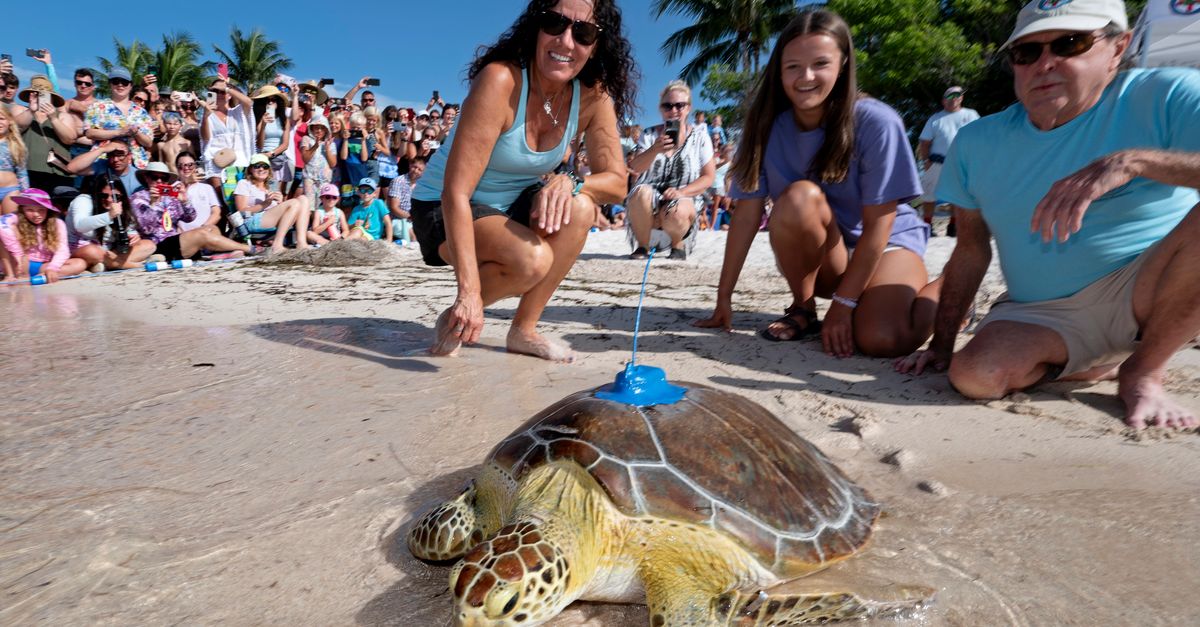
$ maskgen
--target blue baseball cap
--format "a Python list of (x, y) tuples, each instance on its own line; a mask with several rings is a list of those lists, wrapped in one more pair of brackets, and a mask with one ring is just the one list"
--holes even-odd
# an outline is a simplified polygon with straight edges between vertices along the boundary
[(117, 67), (110, 71), (108, 75), (109, 80), (116, 79), (122, 79), (126, 81), (132, 82), (131, 74), (125, 69), (121, 67)]
[(378, 185), (374, 179), (369, 177), (363, 177), (358, 183), (358, 187), (368, 186), (373, 190), (378, 189)]

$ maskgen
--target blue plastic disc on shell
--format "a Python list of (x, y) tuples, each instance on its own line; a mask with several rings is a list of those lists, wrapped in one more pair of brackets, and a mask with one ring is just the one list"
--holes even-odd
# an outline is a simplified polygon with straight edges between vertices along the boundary
[(683, 399), (686, 393), (686, 388), (668, 383), (663, 369), (651, 366), (630, 364), (615, 377), (614, 383), (603, 387), (595, 393), (595, 397), (640, 407), (655, 405), (673, 404)]

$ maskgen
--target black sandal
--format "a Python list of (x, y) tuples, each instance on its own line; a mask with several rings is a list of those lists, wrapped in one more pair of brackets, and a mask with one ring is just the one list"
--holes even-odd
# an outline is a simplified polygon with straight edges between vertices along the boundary
[[(816, 312), (800, 306), (785, 308), (784, 315), (770, 324), (781, 323), (787, 325), (794, 333), (786, 339), (770, 333), (770, 325), (759, 332), (760, 336), (767, 340), (775, 342), (796, 341), (818, 334), (821, 329), (821, 322), (818, 318)], [(801, 315), (804, 321), (803, 326), (794, 316)]]
[(648, 250), (644, 247), (638, 247), (630, 254), (629, 258), (635, 260), (648, 259)]

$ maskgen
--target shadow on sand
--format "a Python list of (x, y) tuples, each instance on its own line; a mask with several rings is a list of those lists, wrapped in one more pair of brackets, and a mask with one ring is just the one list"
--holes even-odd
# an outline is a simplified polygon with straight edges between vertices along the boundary
[(335, 355), (354, 357), (377, 363), (393, 369), (427, 373), (437, 372), (437, 368), (425, 351), (432, 336), (431, 330), (417, 323), (383, 318), (346, 317), (342, 318), (326, 318), (269, 323), (248, 326), (248, 331), (259, 337), (288, 345), (315, 350)]

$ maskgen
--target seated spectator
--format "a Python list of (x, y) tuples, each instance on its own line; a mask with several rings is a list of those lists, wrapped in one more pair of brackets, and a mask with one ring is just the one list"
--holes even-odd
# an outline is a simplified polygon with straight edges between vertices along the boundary
[(196, 218), (180, 223), (180, 230), (185, 231), (194, 230), (207, 225), (219, 228), (222, 215), (222, 206), (213, 187), (201, 179), (200, 165), (194, 155), (189, 152), (182, 152), (176, 158), (175, 168), (185, 186), (188, 200), (196, 214)]
[(8, 281), (23, 279), (43, 275), (49, 283), (55, 282), (62, 276), (69, 276), (80, 273), (87, 267), (83, 260), (70, 258), (66, 223), (59, 218), (60, 210), (54, 206), (46, 192), (36, 188), (30, 188), (11, 198), (20, 207), (17, 213), (0, 216), (0, 239), (6, 252), (0, 261), (3, 265), (4, 279)]
[(30, 186), (45, 190), (52, 190), (56, 187), (72, 185), (73, 176), (68, 176), (65, 169), (69, 158), (71, 144), (76, 140), (77, 132), (71, 119), (65, 112), (65, 99), (55, 91), (48, 77), (36, 74), (30, 81), (30, 87), (20, 92), (19, 99), (28, 103), (32, 116), (32, 121), (22, 135), (27, 149), (27, 164)]
[[(664, 121), (677, 124), (677, 137), (664, 131), (649, 149), (636, 155), (629, 163), (632, 171), (640, 174), (625, 203), (635, 245), (631, 259), (645, 259), (651, 246), (662, 248), (669, 243), (671, 259), (685, 260), (694, 232), (693, 228), (698, 209), (702, 208), (703, 194), (711, 184), (716, 173), (710, 137), (698, 127), (687, 125), (687, 114), (691, 108), (691, 90), (683, 81), (671, 81), (661, 93), (660, 108)], [(653, 229), (660, 229), (663, 236), (651, 242)]]
[(181, 223), (195, 220), (196, 212), (187, 197), (184, 186), (165, 164), (153, 162), (144, 169), (137, 172), (143, 188), (132, 195), (131, 203), (141, 237), (155, 241), (156, 253), (164, 256), (166, 261), (197, 258), (203, 250), (218, 252), (240, 251), (244, 253), (252, 252), (251, 247), (234, 241), (222, 236), (215, 226), (208, 225), (185, 232), (181, 230)]
[(131, 165), (132, 157), (128, 139), (121, 137), (97, 142), (90, 150), (75, 157), (67, 166), (67, 170), (73, 174), (88, 177), (94, 176), (119, 178), (127, 190), (139, 191), (141, 185), (136, 176), (138, 169)]
[(28, 154), (18, 126), (9, 110), (5, 106), (0, 106), (0, 200), (2, 204), (0, 214), (9, 214), (16, 211), (18, 205), (11, 197), (30, 186), (26, 167)]
[[(237, 88), (228, 84), (224, 79), (216, 78), (210, 85), (209, 90), (215, 93), (215, 103), (210, 104), (206, 99), (199, 102), (206, 112), (201, 121), (201, 153), (205, 176), (210, 184), (223, 189), (227, 198), (231, 189), (242, 176), (253, 152), (255, 127), (251, 100)], [(234, 150), (235, 158), (231, 166), (223, 168), (213, 161), (216, 156), (223, 149)]]
[(346, 239), (366, 239), (370, 240), (383, 239), (390, 242), (393, 237), (393, 230), (391, 221), (388, 216), (388, 210), (384, 202), (378, 199), (377, 194), (378, 187), (374, 180), (368, 177), (364, 177), (359, 182), (356, 190), (359, 202), (353, 209), (347, 219), (350, 229)]
[(82, 259), (84, 266), (95, 270), (136, 268), (154, 254), (156, 247), (153, 241), (141, 238), (129, 196), (120, 180), (94, 176), (87, 193), (78, 195), (71, 201), (68, 212), (68, 240), (72, 258)]
[(337, 156), (330, 132), (330, 122), (320, 115), (316, 115), (306, 124), (307, 135), (300, 144), (302, 156), (304, 193), (311, 205), (324, 185), (333, 182), (333, 167), (337, 162)]
[(320, 188), (319, 196), (320, 206), (314, 210), (311, 229), (312, 233), (319, 237), (330, 241), (342, 239), (344, 233), (348, 233), (348, 228), (345, 214), (338, 206), (340, 195), (338, 188), (330, 182)]
[(413, 189), (423, 173), (426, 165), (426, 160), (421, 157), (414, 157), (410, 163), (408, 173), (397, 178), (389, 189), (387, 205), (392, 219), (393, 233), (395, 240), (402, 242), (416, 241), (412, 231), (411, 212), (411, 197)]
[(112, 99), (98, 100), (89, 107), (85, 115), (86, 136), (95, 142), (124, 138), (131, 152), (133, 167), (144, 168), (150, 159), (149, 149), (153, 146), (153, 121), (145, 109), (131, 100), (132, 84), (129, 72), (122, 68), (116, 68), (109, 74), (109, 85)]
[(181, 174), (176, 170), (177, 156), (184, 152), (191, 152), (191, 141), (182, 135), (184, 124), (182, 114), (175, 112), (167, 112), (162, 115), (162, 122), (164, 131), (162, 137), (156, 143), (154, 149), (156, 160), (167, 164), (170, 169), (177, 174)]
[[(265, 155), (257, 154), (252, 157), (244, 179), (239, 181), (234, 192), (234, 208), (245, 215), (245, 223), (251, 233), (274, 233), (271, 252), (276, 253), (284, 251), (286, 234), (294, 228), (296, 248), (308, 248), (309, 241), (310, 204), (306, 196), (285, 200), (281, 192), (271, 190), (271, 173), (269, 160)], [(316, 121), (310, 124), (310, 130)]]

